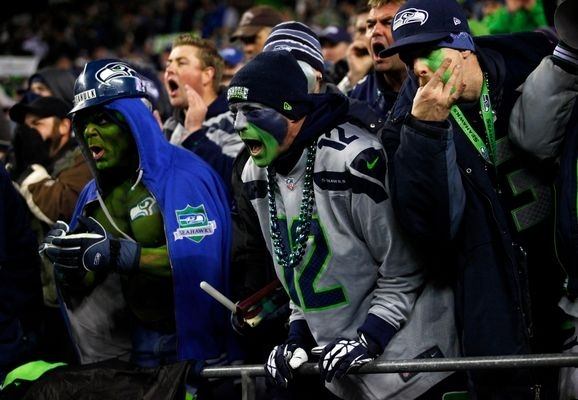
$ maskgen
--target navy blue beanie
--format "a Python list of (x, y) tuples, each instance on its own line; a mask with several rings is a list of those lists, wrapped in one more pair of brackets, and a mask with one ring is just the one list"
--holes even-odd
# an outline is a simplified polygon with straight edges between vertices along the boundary
[(275, 110), (292, 120), (298, 120), (305, 116), (312, 108), (309, 96), (307, 79), (295, 58), (287, 51), (282, 50), (278, 51), (264, 52), (259, 54), (236, 73), (231, 80), (227, 93), (227, 99), (230, 104), (241, 102), (252, 102), (262, 104)]
[(305, 62), (318, 71), (324, 73), (324, 60), (321, 47), (318, 36), (306, 25), (300, 22), (294, 21), (288, 21), (277, 25), (274, 27), (266, 40), (262, 52), (285, 50), (291, 52), (296, 59)]

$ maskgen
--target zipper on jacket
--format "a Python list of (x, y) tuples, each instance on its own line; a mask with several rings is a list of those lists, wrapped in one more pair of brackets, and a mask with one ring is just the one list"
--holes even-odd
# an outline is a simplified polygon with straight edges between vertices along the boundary
[[(523, 273), (519, 270), (519, 266), (514, 261), (509, 253), (505, 251), (507, 257), (514, 269), (513, 273), (514, 277), (513, 281), (516, 287), (518, 294), (518, 299), (519, 303), (518, 310), (521, 313), (522, 321), (524, 325), (524, 334), (526, 335), (527, 345), (530, 346), (530, 338), (533, 337), (533, 326), (532, 317), (529, 308), (529, 299), (524, 299), (530, 296), (528, 287), (526, 290), (527, 296), (523, 294), (522, 287), (519, 276)], [(490, 207), (492, 219), (493, 219), (496, 226), (500, 232), (500, 234), (504, 234), (500, 230), (500, 225), (498, 222), (492, 202), (490, 198), (478, 188), (467, 174), (466, 175), (460, 166), (459, 168), (461, 174), (480, 195), (486, 200)], [(526, 306), (522, 300), (528, 301), (528, 306)], [(511, 242), (509, 247), (513, 247)]]

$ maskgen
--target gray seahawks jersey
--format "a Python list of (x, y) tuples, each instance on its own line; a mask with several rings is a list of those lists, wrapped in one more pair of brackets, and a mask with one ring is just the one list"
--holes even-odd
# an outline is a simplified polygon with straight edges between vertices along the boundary
[[(324, 346), (337, 337), (356, 338), (358, 329), (364, 322), (369, 312), (379, 317), (400, 330), (387, 347), (382, 357), (389, 359), (415, 358), (420, 355), (443, 357), (455, 356), (458, 351), (453, 323), (453, 298), (449, 290), (424, 287), (424, 278), (419, 260), (398, 231), (386, 186), (386, 155), (377, 138), (359, 127), (346, 123), (319, 137), (314, 166), (314, 182), (315, 202), (306, 253), (297, 268), (282, 268), (275, 259), (276, 272), (290, 297), (292, 310), (291, 320), (305, 319), (318, 345)], [(337, 395), (346, 398), (386, 399), (413, 399), (444, 378), (448, 373), (422, 374), (405, 377), (399, 374), (348, 376), (327, 386)], [(278, 216), (286, 249), (290, 249), (288, 242), (294, 238), (301, 202), (307, 150), (287, 176), (276, 174), (277, 187), (276, 200)], [(270, 230), (266, 169), (257, 167), (250, 158), (241, 174), (244, 186), (259, 217), (259, 222), (271, 254), (273, 253)], [(411, 332), (401, 327), (412, 325)], [(435, 294), (435, 303), (431, 298)]]

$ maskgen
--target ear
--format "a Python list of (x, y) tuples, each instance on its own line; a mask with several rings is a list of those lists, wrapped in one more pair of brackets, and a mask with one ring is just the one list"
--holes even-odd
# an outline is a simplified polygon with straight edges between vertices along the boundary
[(59, 128), (59, 132), (61, 136), (68, 136), (71, 132), (71, 120), (68, 118), (64, 118), (60, 120)]
[(213, 80), (215, 76), (215, 68), (213, 67), (206, 67), (202, 72), (202, 82), (203, 86), (212, 85)]

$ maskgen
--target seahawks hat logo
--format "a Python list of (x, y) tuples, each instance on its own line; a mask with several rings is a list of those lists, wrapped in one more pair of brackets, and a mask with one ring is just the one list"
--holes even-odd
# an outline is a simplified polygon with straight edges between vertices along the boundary
[(402, 26), (413, 23), (418, 23), (422, 25), (426, 22), (429, 16), (428, 12), (424, 10), (413, 8), (409, 8), (395, 15), (392, 27), (394, 31)]
[(116, 78), (123, 77), (133, 78), (138, 79), (136, 71), (128, 65), (124, 63), (118, 62), (112, 62), (114, 63), (109, 63), (97, 71), (95, 75), (96, 79), (100, 82), (106, 85), (110, 85), (109, 81)]

